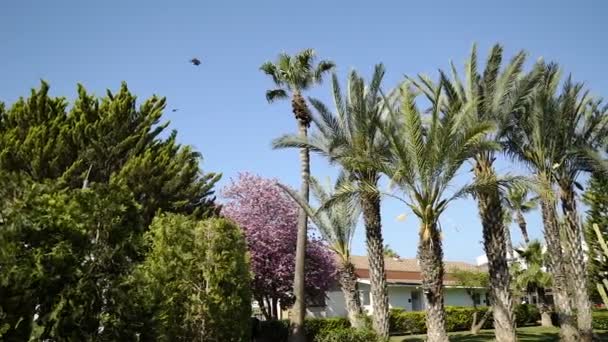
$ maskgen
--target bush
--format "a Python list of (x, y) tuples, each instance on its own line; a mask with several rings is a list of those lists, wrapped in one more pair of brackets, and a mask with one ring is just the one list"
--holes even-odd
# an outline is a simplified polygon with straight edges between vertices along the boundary
[[(406, 333), (413, 334), (420, 334), (426, 332), (426, 313), (422, 311), (407, 312), (402, 309), (392, 309), (390, 319), (390, 330), (392, 334), (402, 334)], [(469, 330), (473, 322), (474, 314), (476, 310), (471, 307), (455, 307), (449, 306), (445, 308), (446, 314), (446, 327), (447, 331), (460, 331)], [(477, 317), (479, 321), (487, 311), (487, 307), (479, 307), (477, 310)], [(483, 328), (492, 328), (492, 318), (489, 317)]]
[(261, 321), (260, 323), (259, 340), (267, 342), (287, 342), (289, 334), (289, 320), (270, 320), (268, 321)]
[(604, 310), (600, 311), (594, 311), (593, 314), (593, 329), (602, 330), (608, 330), (608, 312)]
[(379, 337), (371, 330), (359, 330), (351, 328), (340, 328), (333, 330), (327, 330), (323, 332), (319, 333), (313, 341), (316, 342), (371, 342), (380, 341)]
[(536, 324), (540, 319), (540, 312), (536, 305), (530, 304), (520, 304), (515, 306), (515, 318), (517, 326), (520, 327), (528, 325), (532, 325)]
[(401, 334), (408, 333), (417, 334), (426, 332), (426, 316), (425, 312), (421, 311), (408, 312), (402, 309), (392, 309), (390, 314), (389, 323), (389, 329), (392, 334)]
[[(199, 221), (186, 216), (175, 214), (167, 214), (155, 217), (146, 236), (151, 245), (151, 249), (139, 271), (141, 272), (144, 284), (149, 293), (156, 294), (151, 299), (157, 306), (154, 316), (160, 335), (166, 336), (168, 340), (211, 341), (240, 342), (248, 339), (251, 331), (250, 323), (251, 309), (250, 275), (246, 244), (240, 228), (227, 219), (215, 218)], [(200, 331), (205, 331), (205, 335), (201, 336)], [(202, 285), (205, 291), (199, 290)]]
[(304, 329), (307, 337), (309, 341), (315, 340), (316, 336), (320, 334), (338, 330), (345, 329), (350, 327), (350, 322), (345, 318), (338, 317), (334, 318), (316, 318), (306, 319)]
[[(342, 330), (350, 328), (349, 321), (345, 318), (338, 317), (334, 318), (314, 318), (306, 319), (304, 329), (308, 341), (314, 341), (319, 336), (323, 336), (328, 333), (334, 331)], [(260, 321), (260, 338), (266, 342), (286, 342), (289, 334), (289, 320), (271, 320), (269, 321)]]

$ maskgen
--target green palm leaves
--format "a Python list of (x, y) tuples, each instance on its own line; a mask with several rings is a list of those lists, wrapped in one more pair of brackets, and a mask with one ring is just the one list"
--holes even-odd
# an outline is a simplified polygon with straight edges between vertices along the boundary
[(313, 177), (311, 177), (311, 188), (313, 195), (319, 203), (319, 207), (315, 209), (306, 202), (301, 196), (291, 189), (283, 185), (279, 184), (306, 212), (332, 250), (344, 261), (350, 261), (352, 239), (356, 229), (357, 222), (360, 216), (360, 209), (358, 205), (343, 201), (332, 200), (335, 194), (342, 189), (353, 186), (346, 176), (340, 176), (333, 187), (326, 187)]
[[(454, 107), (447, 105), (448, 92), (444, 78), (435, 86), (419, 76), (419, 82), (411, 82), (413, 88), (408, 85), (402, 86), (400, 90), (402, 100), (398, 109), (389, 108), (390, 118), (384, 125), (384, 134), (389, 143), (391, 157), (390, 162), (384, 164), (384, 169), (394, 183), (400, 187), (407, 194), (409, 207), (423, 222), (431, 224), (437, 223), (440, 214), (446, 209), (448, 204), (469, 188), (458, 190), (447, 196), (446, 191), (457, 172), (466, 161), (483, 151), (496, 148), (495, 144), (486, 142), (485, 137), (495, 130), (491, 121), (475, 120), (473, 106), (469, 105)], [(431, 104), (430, 114), (426, 116), (416, 107), (416, 90), (422, 92)]]
[(264, 63), (260, 68), (262, 72), (271, 77), (277, 88), (268, 90), (266, 94), (266, 99), (270, 102), (288, 97), (288, 91), (295, 93), (303, 91), (308, 89), (315, 84), (321, 83), (323, 75), (333, 69), (335, 65), (333, 62), (326, 60), (319, 61), (315, 66), (316, 52), (312, 49), (306, 49), (292, 56), (282, 52), (275, 63), (269, 61)]

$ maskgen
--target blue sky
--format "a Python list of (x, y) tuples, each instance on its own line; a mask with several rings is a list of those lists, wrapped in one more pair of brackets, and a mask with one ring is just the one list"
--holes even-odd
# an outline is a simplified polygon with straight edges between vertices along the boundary
[[(540, 57), (557, 61), (578, 80), (583, 81), (598, 95), (608, 94), (606, 37), (608, 29), (604, 22), (608, 5), (601, 1), (415, 1), (317, 1), (293, 2), (269, 0), (263, 1), (82, 1), (68, 0), (56, 1), (9, 0), (0, 2), (0, 101), (10, 103), (38, 85), (40, 78), (49, 81), (53, 95), (74, 97), (77, 82), (83, 83), (89, 90), (101, 95), (106, 88), (117, 89), (123, 79), (141, 99), (156, 94), (168, 97), (168, 109), (179, 108), (177, 112), (168, 111), (165, 116), (179, 132), (180, 141), (194, 146), (204, 154), (203, 169), (224, 173), (223, 185), (241, 171), (249, 171), (296, 186), (298, 182), (297, 155), (296, 151), (273, 151), (269, 141), (284, 133), (296, 130), (288, 102), (270, 105), (265, 101), (264, 92), (272, 83), (258, 71), (260, 64), (283, 51), (291, 53), (310, 47), (315, 48), (321, 57), (335, 60), (341, 80), (353, 68), (368, 76), (375, 63), (383, 62), (388, 70), (383, 88), (392, 88), (407, 74), (426, 73), (435, 76), (437, 68), (446, 68), (450, 59), (462, 66), (473, 42), (477, 42), (483, 58), (494, 42), (503, 43), (508, 57), (521, 48), (528, 51), (530, 63)], [(472, 261), (482, 253), (480, 226), (475, 204), (471, 199), (455, 202), (442, 219), (446, 259)], [(414, 257), (416, 252), (417, 222), (399, 202), (387, 199), (383, 203), (384, 236), (386, 241), (404, 257)], [(313, 158), (313, 174), (322, 178), (335, 173), (322, 159)], [(528, 216), (531, 236), (541, 236), (538, 212)], [(329, 89), (326, 83), (309, 94), (328, 101)], [(365, 251), (363, 235), (360, 229), (355, 241), (355, 252), (361, 255)], [(191, 66), (187, 61), (194, 56), (204, 61), (200, 67)], [(455, 184), (463, 184), (469, 177), (465, 168)], [(503, 172), (517, 170), (502, 161), (498, 168)], [(398, 222), (395, 217), (405, 212), (409, 215), (404, 222)], [(517, 228), (513, 226), (514, 242), (521, 241)]]

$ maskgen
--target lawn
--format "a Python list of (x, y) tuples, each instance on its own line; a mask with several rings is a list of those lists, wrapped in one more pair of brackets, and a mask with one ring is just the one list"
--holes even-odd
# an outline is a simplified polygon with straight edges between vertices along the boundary
[[(532, 327), (527, 327), (518, 329), (519, 342), (546, 342), (559, 341), (558, 334), (560, 329), (556, 328)], [(483, 330), (477, 335), (472, 335), (466, 332), (450, 333), (450, 341), (461, 342), (477, 342), (494, 341), (494, 335), (492, 330)], [(425, 340), (425, 335), (412, 335), (410, 336), (395, 336), (391, 338), (391, 342), (416, 342)], [(601, 332), (597, 333), (600, 341), (608, 341), (608, 332)]]

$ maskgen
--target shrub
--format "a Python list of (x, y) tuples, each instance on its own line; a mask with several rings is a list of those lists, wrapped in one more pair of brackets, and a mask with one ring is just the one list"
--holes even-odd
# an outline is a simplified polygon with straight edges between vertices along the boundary
[(602, 330), (608, 330), (608, 312), (603, 310), (601, 311), (594, 311), (593, 314), (593, 329)]
[[(322, 336), (330, 332), (350, 328), (349, 321), (345, 318), (338, 317), (334, 318), (314, 318), (306, 319), (304, 329), (308, 341), (314, 341), (318, 336)], [(260, 336), (263, 341), (272, 342), (286, 342), (289, 334), (289, 320), (269, 320), (269, 321), (260, 321)]]
[(269, 320), (267, 321), (261, 321), (260, 326), (259, 337), (261, 341), (270, 342), (287, 342), (289, 334), (289, 320)]
[(306, 319), (304, 329), (307, 337), (309, 341), (313, 341), (319, 333), (324, 333), (349, 328), (351, 323), (345, 318), (338, 317), (334, 318), (316, 318)]
[(515, 306), (515, 318), (517, 326), (521, 327), (527, 325), (536, 324), (540, 319), (540, 312), (536, 305), (528, 304), (520, 304)]
[(420, 311), (408, 312), (402, 309), (392, 309), (389, 319), (389, 329), (392, 334), (413, 333), (411, 334), (426, 333), (426, 316), (425, 312)]
[[(152, 299), (158, 307), (154, 314), (160, 334), (168, 340), (210, 341), (240, 342), (249, 338), (250, 331), (251, 301), (249, 265), (245, 240), (239, 227), (227, 219), (215, 218), (199, 221), (186, 216), (175, 214), (166, 214), (155, 218), (146, 236), (151, 245), (151, 250), (139, 270), (142, 274), (146, 288), (155, 295)], [(201, 337), (201, 330), (206, 333)]]
[(334, 330), (328, 330), (321, 332), (315, 337), (314, 342), (371, 342), (380, 341), (379, 337), (371, 330), (363, 329), (358, 330), (351, 328), (338, 328)]

